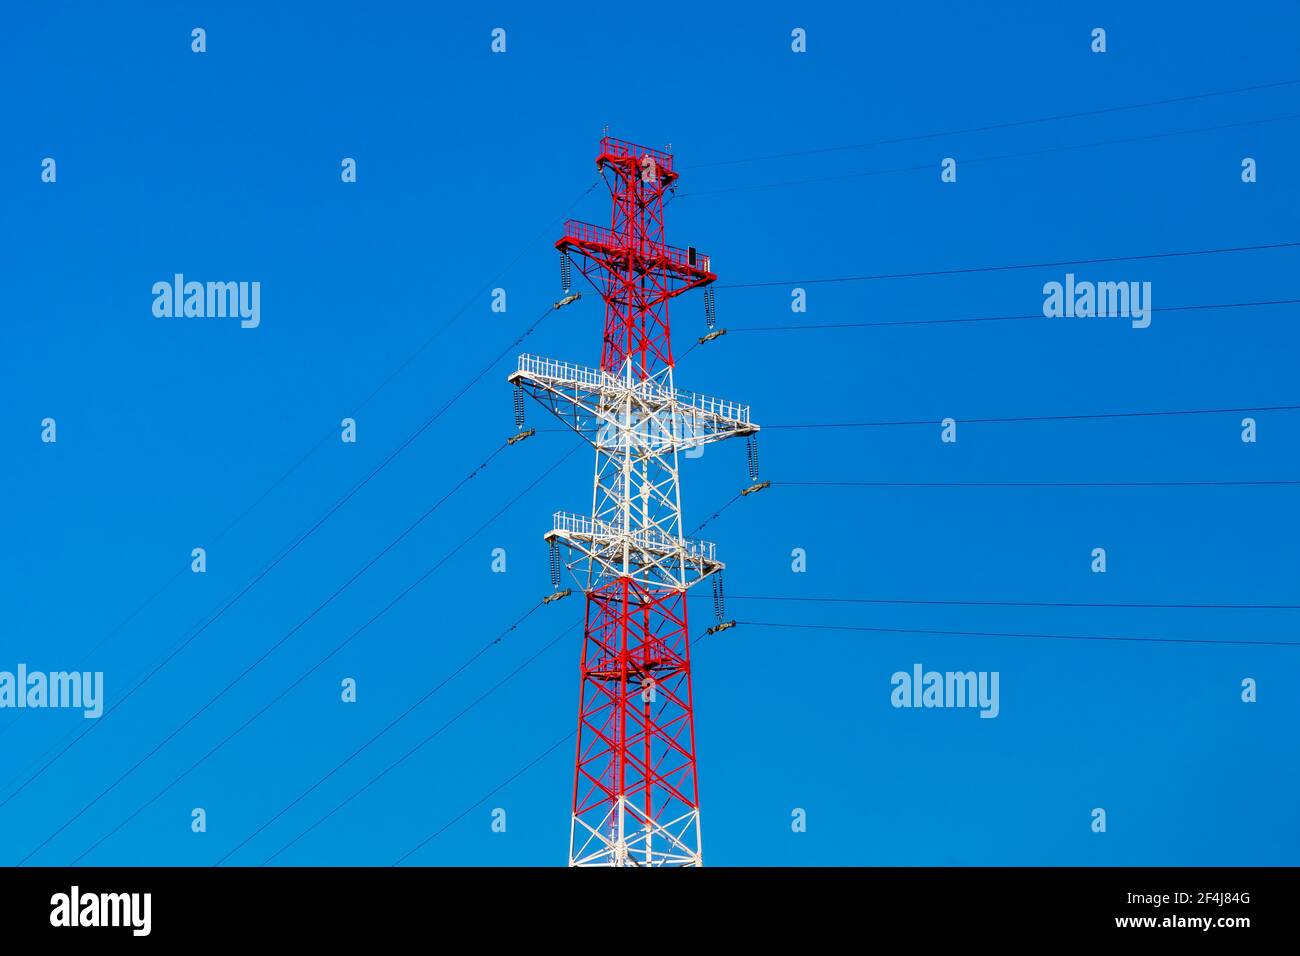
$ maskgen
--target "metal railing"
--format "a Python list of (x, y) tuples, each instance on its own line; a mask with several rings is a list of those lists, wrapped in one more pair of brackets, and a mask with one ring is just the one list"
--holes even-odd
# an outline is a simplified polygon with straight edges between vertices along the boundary
[[(563, 233), (565, 239), (570, 239), (576, 242), (604, 245), (614, 248), (623, 248), (626, 239), (609, 228), (582, 221), (570, 219), (565, 222)], [(662, 257), (681, 268), (707, 272), (710, 272), (710, 257), (697, 252), (695, 264), (690, 263), (690, 253), (688, 249), (655, 242), (647, 241), (648, 249), (637, 249), (639, 253), (649, 258)]]
[(607, 522), (567, 512), (556, 512), (553, 517), (553, 531), (585, 538), (604, 545), (620, 545), (626, 541), (635, 549), (661, 554), (666, 553), (682, 553), (686, 558), (712, 562), (716, 561), (716, 546), (714, 542), (701, 540), (675, 537), (656, 527), (633, 529), (625, 532), (620, 528)]
[(653, 157), (657, 166), (665, 170), (672, 170), (673, 155), (665, 151), (636, 144), (610, 136), (604, 136), (601, 141), (601, 153), (617, 157), (634, 157), (648, 155)]
[(551, 379), (561, 382), (578, 384), (593, 388), (618, 387), (622, 384), (604, 370), (553, 359), (527, 354), (521, 354), (518, 361), (518, 371), (540, 378)]
[(564, 223), (563, 235), (565, 239), (571, 238), (580, 242), (595, 243), (614, 246), (621, 246), (621, 238), (610, 229), (583, 221), (569, 219)]
[(730, 421), (748, 425), (750, 421), (750, 409), (748, 405), (696, 393), (676, 390), (676, 398), (679, 404), (687, 408)]
[[(630, 387), (635, 395), (648, 404), (662, 404), (673, 401), (687, 411), (692, 411), (746, 425), (750, 424), (750, 409), (748, 405), (728, 400), (681, 390), (669, 390), (651, 378), (633, 383)], [(576, 385), (608, 393), (629, 388), (625, 383), (604, 370), (523, 353), (518, 359), (518, 370), (536, 378), (549, 380), (551, 384)]]

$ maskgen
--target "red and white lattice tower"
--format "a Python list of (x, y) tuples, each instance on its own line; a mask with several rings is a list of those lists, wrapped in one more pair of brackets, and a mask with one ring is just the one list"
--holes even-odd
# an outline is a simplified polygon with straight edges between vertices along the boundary
[[(679, 458), (709, 442), (758, 432), (745, 405), (676, 390), (668, 317), (669, 299), (715, 281), (708, 258), (664, 242), (664, 201), (677, 179), (670, 153), (604, 137), (596, 163), (611, 193), (612, 213), (609, 227), (569, 221), (559, 242), (566, 297), (556, 307), (576, 298), (568, 287), (572, 262), (604, 300), (604, 332), (599, 368), (524, 355), (508, 379), (572, 427), (596, 448), (591, 516), (557, 513), (545, 538), (551, 545), (558, 588), (558, 547), (568, 549), (563, 561), (587, 595), (569, 865), (699, 865), (702, 861), (686, 593), (690, 587), (722, 570), (712, 543), (683, 537)], [(706, 312), (712, 319), (712, 290), (706, 288)]]

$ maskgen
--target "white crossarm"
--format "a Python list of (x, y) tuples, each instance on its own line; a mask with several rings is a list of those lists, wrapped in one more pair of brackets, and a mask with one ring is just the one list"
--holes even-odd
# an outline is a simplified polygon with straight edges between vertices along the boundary
[(654, 378), (628, 382), (598, 369), (531, 355), (521, 355), (517, 370), (509, 376), (510, 383), (523, 387), (559, 417), (594, 444), (607, 449), (617, 443), (610, 439), (627, 440), (658, 453), (671, 444), (681, 450), (736, 436), (756, 433), (760, 427), (751, 422), (749, 406), (733, 401), (666, 387)]
[(671, 582), (678, 587), (689, 587), (707, 575), (723, 569), (724, 565), (716, 559), (715, 542), (673, 536), (655, 527), (624, 530), (610, 523), (566, 512), (556, 512), (552, 529), (543, 537), (548, 541), (559, 541), (617, 574), (632, 571), (635, 577)]

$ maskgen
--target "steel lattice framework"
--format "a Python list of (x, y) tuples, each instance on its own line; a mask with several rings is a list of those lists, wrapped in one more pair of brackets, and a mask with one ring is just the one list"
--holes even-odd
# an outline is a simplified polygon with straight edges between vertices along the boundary
[(596, 452), (591, 516), (557, 513), (545, 539), (554, 550), (568, 549), (563, 561), (585, 592), (586, 608), (569, 865), (700, 865), (702, 859), (686, 592), (723, 568), (711, 543), (683, 537), (679, 454), (710, 442), (758, 432), (747, 406), (675, 389), (667, 303), (671, 298), (715, 281), (708, 257), (664, 243), (664, 197), (678, 179), (671, 154), (604, 136), (596, 162), (613, 199), (609, 227), (569, 220), (559, 241), (567, 304), (575, 298), (568, 285), (572, 263), (604, 301), (604, 334), (599, 368), (524, 355), (509, 379), (590, 442)]

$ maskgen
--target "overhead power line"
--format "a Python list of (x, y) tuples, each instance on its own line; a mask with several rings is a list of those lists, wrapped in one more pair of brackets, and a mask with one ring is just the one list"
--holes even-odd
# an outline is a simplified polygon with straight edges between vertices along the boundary
[(829, 283), (874, 281), (989, 273), (1070, 266), (1103, 264), (1119, 262), (1156, 260), (1286, 249), (1300, 247), (1300, 241), (1231, 246), (1203, 249), (1061, 260), (906, 272), (870, 274), (830, 277), (792, 279), (743, 283), (719, 284), (716, 288), (754, 288), (780, 286), (797, 286)]
[[(430, 690), (338, 766), (231, 850), (216, 865), (235, 852), (318, 787), (322, 783), (367, 748), (469, 667), (541, 607), (543, 602), (538, 602), (496, 637), (485, 644), (453, 671), (433, 686)], [(149, 801), (142, 805), (110, 831), (84, 850), (70, 865), (74, 865), (119, 831), (128, 823), (212, 755), (235, 735), (231, 734), (183, 774), (175, 779)], [(300, 680), (274, 699), (259, 715), (277, 701)]]
[[(134, 812), (132, 818), (204, 762), (356, 638), (439, 569), (444, 564), (572, 455), (576, 447), (557, 460), (437, 562), (403, 590), (379, 611), (285, 688), (279, 694), (167, 786)], [(342, 587), (321, 604), (146, 754), (19, 861), (18, 865), (22, 865), (110, 792), (259, 665), (341, 592)], [(423, 520), (423, 515), (343, 586), (345, 588)], [(436, 504), (430, 512), (451, 496), (453, 489)]]
[[(791, 324), (756, 326), (727, 326), (728, 334), (743, 332), (805, 331), (939, 325), (1032, 320), (1043, 321), (1055, 321), (1039, 312), (1030, 314), (888, 321), (879, 321), (808, 324)], [(1245, 302), (1176, 306), (1151, 307), (1151, 313), (1163, 313), (1254, 308), (1300, 304), (1300, 299), (1276, 299)]]
[(580, 625), (576, 623), (564, 629), (550, 641), (477, 698), (379, 773), (292, 839), (283, 845), (260, 865), (265, 866), (323, 823), (441, 734), (445, 730), (511, 680)]
[(392, 866), (398, 866), (429, 843), (515, 780), (522, 776), (561, 746), (573, 740), (577, 731), (570, 731), (552, 744), (531, 760), (447, 822), (396, 859)]
[(1223, 486), (1300, 486), (1300, 480), (1235, 480), (1175, 481), (1100, 481), (1030, 482), (1024, 481), (990, 482), (843, 481), (810, 481), (771, 481), (772, 486), (825, 486), (852, 487), (981, 488), (1023, 488), (1142, 487), (1200, 487)]
[(507, 354), (532, 334), (553, 308), (547, 307), (523, 333), (499, 353), (436, 411), (426, 419), (385, 457), (375, 468), (334, 504), (290, 545), (231, 597), (196, 630), (178, 644), (138, 682), (108, 708), (103, 715), (78, 734), (51, 759), (0, 802), (0, 808), (4, 807), (89, 733), (101, 724), (224, 614), (312, 535), (440, 418)]
[[(514, 267), (537, 241), (550, 230), (554, 223), (562, 221), (573, 208), (601, 182), (597, 179), (569, 204), (562, 213), (537, 232), (510, 262), (480, 286), (476, 292), (440, 326), (432, 333), (355, 406), (356, 412), (366, 407), (381, 391), (469, 308), (481, 293)], [(334, 429), (330, 429), (255, 499), (220, 530), (211, 541), (217, 544), (253, 511), (336, 433)], [(169, 588), (189, 568), (187, 564), (177, 568), (176, 572), (123, 619), (82, 657), (87, 661)], [(15, 716), (0, 729), (0, 735), (6, 733), (18, 719), (16, 710)], [(16, 776), (4, 785), (6, 789)], [(51, 751), (47, 750), (39, 760)]]
[(268, 819), (241, 841), (220, 857), (212, 866), (219, 866), (254, 839), (390, 731), (435, 695), (448, 683), (512, 633), (544, 604), (539, 600), (524, 614), (483, 645), (457, 668), (385, 725), (365, 742)]
[[(1089, 142), (994, 155), (963, 158), (960, 163), (967, 165), (1035, 157), (1078, 150), (1136, 143), (1166, 138), (1295, 120), (1300, 118), (1300, 112), (1244, 121)], [(680, 198), (695, 197), (764, 189), (832, 182), (909, 172), (933, 171), (936, 163), (932, 162), (913, 165), (791, 180), (732, 186), (715, 189), (680, 193)]]
[(783, 629), (838, 630), (889, 634), (919, 634), (941, 636), (984, 637), (1022, 639), (1077, 641), (1097, 641), (1129, 643), (1188, 644), (1262, 646), (1291, 646), (1300, 647), (1300, 642), (1248, 640), (1195, 639), (1191, 638), (1163, 638), (1140, 636), (1069, 635), (1014, 632), (873, 627), (842, 625), (768, 622), (742, 620), (739, 625)]
[[(1300, 410), (1300, 404), (1276, 404), (1272, 405), (1249, 405), (1209, 408), (1159, 410), (992, 417), (964, 417), (955, 420), (961, 425), (1035, 423), (1106, 420), (1159, 417), (1182, 417), (1212, 415), (1295, 411)], [(932, 427), (942, 424), (942, 419), (937, 417), (924, 419), (907, 419), (843, 422), (768, 423), (763, 425), (764, 431), (858, 428), (911, 427)], [(733, 503), (733, 499), (705, 521), (710, 521)], [(539, 429), (539, 433), (556, 433), (566, 430), (558, 429)], [(704, 526), (703, 522), (695, 531)]]
[[(894, 629), (823, 625), (797, 625), (768, 622), (736, 621), (742, 625), (773, 628), (795, 627), (799, 628), (945, 636), (1005, 637), (1012, 638), (1150, 643), (1221, 644), (1300, 646), (1298, 642), (1236, 641), (1084, 635), (1048, 635), (1001, 632), (950, 631), (912, 629)], [(559, 748), (573, 740), (575, 734), (570, 732), (557, 740), (525, 764), (407, 851), (394, 862), (394, 866), (399, 865), (510, 784), (526, 773)], [(698, 646), (708, 635), (696, 639), (693, 646)]]
[(1063, 113), (1014, 121), (992, 123), (951, 130), (901, 136), (871, 141), (830, 146), (690, 164), (688, 168), (697, 170), (706, 168), (855, 150), (867, 148), (1021, 127), (1056, 121), (1083, 118), (1252, 92), (1281, 88), (1300, 84), (1300, 79), (1291, 79), (1230, 89), (1166, 98), (1138, 103)]
[[(489, 799), (535, 766), (561, 746), (575, 739), (577, 732), (570, 732), (554, 742), (523, 766), (514, 772), (503, 781), (492, 788), (459, 813), (454, 816), (435, 831), (424, 838), (394, 861), (393, 866), (398, 866)], [(692, 647), (697, 647), (708, 638), (707, 632), (692, 641)], [(662, 714), (667, 701), (660, 704), (659, 713)]]
[(732, 498), (727, 501), (709, 516), (701, 522), (689, 533), (688, 537), (692, 537), (710, 523), (717, 518), (734, 504), (742, 498), (742, 494), (738, 491)]
[(1095, 609), (1180, 609), (1213, 610), (1300, 610), (1300, 604), (1183, 603), (1117, 602), (1066, 602), (927, 599), (754, 595), (728, 595), (726, 600), (811, 603), (840, 603), (874, 605), (984, 607), (1001, 607)]
[[(1191, 416), (1217, 414), (1237, 414), (1249, 412), (1293, 411), (1300, 410), (1300, 404), (1283, 404), (1192, 409), (1069, 414), (1053, 415), (988, 417), (980, 418), (964, 418), (957, 420), (963, 425), (1099, 420), (1133, 418)], [(819, 423), (764, 424), (764, 430), (781, 429), (860, 428), (910, 426), (934, 426), (942, 423), (940, 418), (928, 419), (888, 420), (857, 422)]]

